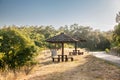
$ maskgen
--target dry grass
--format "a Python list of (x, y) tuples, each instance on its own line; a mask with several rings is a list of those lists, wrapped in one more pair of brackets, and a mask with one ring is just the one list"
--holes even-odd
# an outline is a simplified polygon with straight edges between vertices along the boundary
[(31, 73), (29, 75), (20, 77), (19, 75), (18, 79), (19, 78), (18, 80), (47, 80), (120, 80), (120, 68), (107, 62), (103, 60), (98, 59), (86, 53), (87, 54), (76, 56), (74, 56), (74, 60), (75, 59), (73, 62), (69, 61), (67, 62), (53, 63), (51, 59), (47, 56), (46, 55), (42, 55), (37, 58), (40, 62), (39, 64), (35, 66)]

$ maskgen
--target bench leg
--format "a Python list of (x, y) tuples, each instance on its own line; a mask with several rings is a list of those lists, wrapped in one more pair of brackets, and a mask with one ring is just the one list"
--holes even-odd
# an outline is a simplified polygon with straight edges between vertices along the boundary
[(58, 62), (60, 62), (60, 58), (58, 58)]
[(82, 51), (82, 56), (84, 54)]
[(52, 59), (54, 63), (54, 58), (52, 58)]
[(68, 61), (68, 58), (65, 58), (65, 61)]
[(73, 61), (73, 58), (71, 58), (71, 61)]

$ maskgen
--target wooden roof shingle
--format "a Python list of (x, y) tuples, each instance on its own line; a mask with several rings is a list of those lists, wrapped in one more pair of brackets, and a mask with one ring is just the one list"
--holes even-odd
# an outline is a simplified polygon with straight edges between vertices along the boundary
[(63, 43), (68, 43), (71, 42), (69, 43), (76, 42), (79, 40), (73, 38), (66, 34), (62, 33), (58, 35), (57, 35), (46, 40), (47, 42), (56, 43), (60, 43), (65, 42)]

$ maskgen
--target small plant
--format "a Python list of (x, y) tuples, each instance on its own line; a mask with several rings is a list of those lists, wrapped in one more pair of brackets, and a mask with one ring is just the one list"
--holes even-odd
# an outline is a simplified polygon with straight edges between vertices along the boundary
[(111, 51), (107, 48), (105, 49), (106, 53), (109, 53)]

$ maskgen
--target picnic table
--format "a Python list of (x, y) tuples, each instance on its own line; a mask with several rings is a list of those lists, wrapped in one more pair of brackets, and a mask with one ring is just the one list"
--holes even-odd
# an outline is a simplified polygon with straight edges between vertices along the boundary
[(56, 59), (58, 62), (62, 61), (66, 61), (65, 62), (69, 60), (69, 58), (72, 62), (73, 61), (73, 57), (66, 55), (59, 55), (52, 57), (52, 59), (54, 63)]
[(69, 52), (69, 55), (83, 55), (85, 53), (81, 52), (79, 51), (81, 50), (73, 50), (73, 52)]

